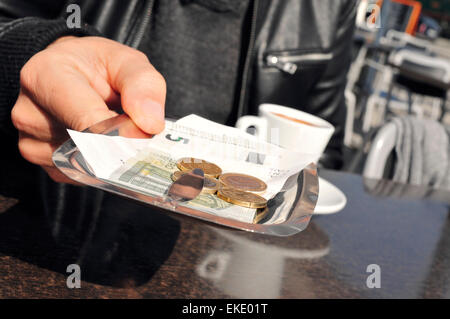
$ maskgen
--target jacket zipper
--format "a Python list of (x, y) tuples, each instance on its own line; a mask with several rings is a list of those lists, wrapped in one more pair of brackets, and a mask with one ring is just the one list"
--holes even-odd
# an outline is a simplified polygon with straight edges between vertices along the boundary
[(148, 0), (144, 2), (144, 3), (142, 20), (130, 42), (129, 45), (134, 48), (137, 48), (141, 42), (143, 37), (145, 33), (149, 31), (148, 28), (150, 21), (152, 13), (152, 11), (155, 0)]
[(292, 75), (296, 73), (299, 67), (303, 64), (310, 64), (323, 62), (328, 61), (332, 59), (333, 55), (332, 53), (308, 53), (310, 54), (292, 55), (283, 55), (268, 54), (265, 59), (266, 65), (270, 67), (274, 67), (282, 71)]

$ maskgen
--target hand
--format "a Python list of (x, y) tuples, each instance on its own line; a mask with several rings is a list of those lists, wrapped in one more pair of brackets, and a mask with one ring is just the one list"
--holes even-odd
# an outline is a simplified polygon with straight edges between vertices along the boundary
[(19, 150), (25, 159), (44, 168), (52, 179), (59, 182), (71, 182), (53, 164), (51, 157), (54, 151), (67, 137), (66, 128), (81, 131), (96, 123), (117, 115), (115, 111), (121, 107), (142, 130), (151, 134), (159, 133), (164, 127), (164, 108), (166, 89), (165, 80), (150, 63), (143, 53), (114, 41), (98, 37), (63, 37), (32, 57), (23, 67), (20, 74), (20, 92), (11, 114), (12, 122), (19, 132)]

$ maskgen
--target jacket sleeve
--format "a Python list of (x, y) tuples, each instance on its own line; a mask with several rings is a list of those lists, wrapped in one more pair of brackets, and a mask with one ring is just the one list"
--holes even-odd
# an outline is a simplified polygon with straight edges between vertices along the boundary
[(69, 28), (63, 18), (51, 20), (37, 17), (27, 17), (16, 19), (0, 16), (0, 135), (6, 134), (15, 138), (16, 132), (12, 125), (10, 118), (10, 113), (19, 93), (20, 85), (20, 71), (25, 63), (35, 54), (44, 49), (55, 40), (63, 36), (72, 35), (78, 36), (89, 35), (98, 35), (97, 31), (89, 26), (85, 25), (80, 28)]
[(315, 110), (315, 114), (326, 119), (335, 126), (336, 130), (320, 162), (324, 166), (328, 168), (339, 169), (343, 163), (343, 141), (346, 117), (346, 105), (344, 93), (346, 84), (346, 79), (351, 60), (353, 37), (355, 25), (357, 1), (349, 0), (342, 8), (339, 22), (334, 43), (332, 47), (333, 58), (328, 64), (323, 76), (311, 90), (308, 95), (308, 105)]

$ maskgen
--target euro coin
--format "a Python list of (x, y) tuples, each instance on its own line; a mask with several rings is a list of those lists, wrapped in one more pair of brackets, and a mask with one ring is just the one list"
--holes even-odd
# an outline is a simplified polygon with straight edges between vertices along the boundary
[(182, 158), (177, 161), (177, 167), (182, 171), (188, 171), (192, 170), (196, 168), (202, 169), (205, 175), (215, 178), (219, 176), (222, 172), (221, 168), (215, 164), (206, 161), (201, 159), (191, 158)]
[[(217, 191), (219, 187), (219, 181), (215, 179), (205, 176), (204, 179), (204, 185), (202, 191), (204, 193), (211, 194), (215, 194)], [(175, 171), (171, 176), (172, 180), (175, 181), (179, 179), (180, 177), (188, 172), (179, 171)]]
[(249, 175), (237, 173), (227, 173), (220, 175), (219, 180), (224, 185), (229, 188), (231, 188), (243, 191), (257, 192), (261, 192), (266, 191), (267, 187), (266, 183), (259, 179), (255, 177)]
[(217, 193), (217, 197), (227, 202), (237, 205), (250, 208), (264, 208), (267, 204), (267, 200), (260, 196), (253, 193), (247, 192), (225, 187), (220, 187)]

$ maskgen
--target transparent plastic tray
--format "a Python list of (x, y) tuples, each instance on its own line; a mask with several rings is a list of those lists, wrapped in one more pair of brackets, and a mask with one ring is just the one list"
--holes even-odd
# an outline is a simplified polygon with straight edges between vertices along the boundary
[[(312, 163), (302, 170), (289, 178), (279, 193), (273, 198), (268, 201), (268, 214), (261, 221), (252, 224), (218, 216), (167, 201), (162, 197), (146, 195), (131, 189), (113, 184), (101, 179), (96, 178), (80, 153), (74, 142), (70, 139), (58, 148), (53, 155), (54, 164), (69, 178), (82, 184), (94, 187), (150, 205), (166, 209), (168, 213), (180, 214), (208, 222), (246, 231), (277, 236), (288, 236), (296, 234), (306, 228), (314, 211), (318, 196), (318, 178), (316, 165)], [(86, 132), (116, 136), (121, 136), (133, 138), (144, 138), (149, 136), (143, 132), (125, 115), (120, 115), (90, 127)]]

